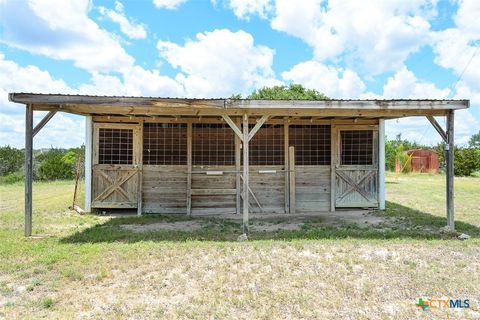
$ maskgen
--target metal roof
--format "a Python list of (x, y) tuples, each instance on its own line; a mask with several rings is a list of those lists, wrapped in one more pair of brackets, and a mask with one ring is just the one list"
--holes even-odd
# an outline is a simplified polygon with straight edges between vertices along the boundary
[(469, 100), (425, 99), (340, 99), (318, 100), (262, 100), (215, 98), (182, 98), (160, 97), (124, 96), (108, 96), (69, 94), (55, 94), (21, 93), (9, 93), (9, 101), (32, 105), (34, 110), (60, 111), (84, 115), (108, 115), (149, 116), (164, 115), (187, 116), (210, 116), (229, 115), (236, 116), (247, 114), (255, 116), (265, 114), (273, 116), (284, 116), (363, 117), (392, 118), (427, 115), (434, 116), (444, 115), (450, 110), (464, 109), (469, 107)]

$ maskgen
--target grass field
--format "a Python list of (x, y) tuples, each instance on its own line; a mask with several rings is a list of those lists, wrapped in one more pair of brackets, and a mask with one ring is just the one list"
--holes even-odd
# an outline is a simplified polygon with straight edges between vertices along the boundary
[[(125, 225), (149, 225), (161, 223), (194, 222), (191, 218), (153, 215), (141, 217), (114, 218), (100, 215), (79, 215), (66, 209), (70, 204), (74, 184), (69, 181), (34, 184), (34, 233), (39, 237), (23, 238), (23, 184), (0, 185), (0, 318), (47, 318), (51, 319), (88, 318), (110, 319), (125, 318), (143, 319), (152, 318), (272, 319), (283, 318), (331, 319), (480, 319), (480, 178), (457, 178), (455, 191), (457, 231), (468, 233), (472, 237), (464, 242), (440, 231), (446, 222), (445, 215), (444, 176), (388, 174), (387, 179), (387, 211), (372, 213), (381, 223), (370, 226), (354, 224), (329, 224), (316, 217), (305, 221), (294, 230), (253, 231), (248, 242), (235, 242), (240, 232), (240, 222), (215, 219), (203, 219), (201, 227), (190, 231), (156, 230), (133, 232), (121, 227)], [(433, 308), (425, 312), (416, 307), (417, 298), (454, 299), (470, 299), (470, 309)], [(288, 225), (288, 219), (278, 219), (252, 223)]]

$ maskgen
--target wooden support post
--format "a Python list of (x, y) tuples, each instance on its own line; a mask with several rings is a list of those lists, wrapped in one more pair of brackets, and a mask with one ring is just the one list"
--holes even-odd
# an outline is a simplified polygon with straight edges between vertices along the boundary
[[(241, 212), (241, 172), (240, 174), (241, 166), (241, 140), (239, 136), (235, 134), (235, 156), (236, 186), (236, 214), (240, 214)], [(241, 119), (237, 118), (235, 122), (236, 126), (239, 127), (241, 126)]]
[(454, 110), (449, 110), (447, 117), (447, 133), (448, 143), (446, 146), (446, 200), (447, 222), (447, 226), (449, 230), (453, 231), (455, 230), (454, 211)]
[(288, 158), (289, 146), (289, 122), (288, 118), (284, 118), (284, 158), (285, 180), (285, 209), (285, 213), (288, 213), (290, 211), (289, 198), (289, 176), (288, 172), (289, 168)]
[(289, 159), (288, 158), (289, 168), (289, 193), (290, 213), (293, 214), (296, 212), (296, 187), (295, 166), (295, 147), (290, 145), (289, 150), (289, 155), (288, 153)]
[(379, 119), (378, 142), (378, 184), (379, 188), (378, 192), (379, 210), (385, 210), (385, 119)]
[(187, 215), (191, 215), (192, 199), (192, 187), (191, 189), (192, 181), (192, 123), (188, 123), (187, 126)]
[(330, 164), (331, 174), (330, 203), (330, 211), (333, 212), (335, 211), (336, 201), (336, 167), (337, 159), (336, 161), (337, 149), (337, 131), (334, 124), (332, 124), (331, 127), (331, 162)]
[(92, 116), (86, 116), (85, 128), (86, 132), (85, 133), (85, 212), (91, 212), (92, 194), (92, 150), (93, 142), (92, 138), (93, 134), (93, 127)]
[(25, 132), (25, 236), (32, 236), (32, 187), (33, 159), (33, 108), (30, 104), (26, 106), (26, 114), (25, 121), (26, 119)]
[(243, 117), (243, 177), (243, 233), (248, 235), (249, 229), (248, 223), (249, 221), (249, 194), (248, 190), (249, 184), (249, 142), (248, 137), (249, 129), (248, 116), (246, 113)]

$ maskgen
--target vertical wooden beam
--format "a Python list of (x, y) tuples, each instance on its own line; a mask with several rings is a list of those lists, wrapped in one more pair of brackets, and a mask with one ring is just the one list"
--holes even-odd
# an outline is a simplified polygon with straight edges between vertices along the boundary
[(284, 191), (285, 197), (285, 213), (288, 213), (290, 210), (289, 195), (290, 197), (289, 190), (289, 164), (288, 160), (289, 156), (289, 122), (288, 118), (284, 118), (284, 159), (285, 181), (285, 193)]
[(288, 173), (289, 171), (289, 195), (290, 213), (293, 214), (296, 212), (296, 186), (295, 165), (295, 147), (290, 145), (288, 154), (289, 158), (288, 162), (289, 164), (289, 168)]
[(190, 121), (187, 125), (187, 215), (191, 215), (192, 192), (191, 184), (192, 186), (192, 139), (192, 124)]
[(379, 119), (378, 140), (378, 192), (379, 210), (385, 210), (385, 119)]
[[(235, 161), (236, 183), (236, 214), (240, 214), (241, 212), (241, 172), (240, 174), (241, 166), (241, 139), (235, 133)], [(237, 118), (235, 122), (235, 123), (239, 128), (241, 125), (241, 119)]]
[(85, 154), (85, 212), (91, 212), (92, 192), (92, 150), (93, 142), (92, 138), (93, 130), (92, 116), (86, 116), (85, 121)]
[(249, 193), (248, 189), (249, 185), (249, 146), (248, 135), (249, 131), (248, 122), (248, 116), (246, 113), (243, 117), (243, 177), (243, 233), (248, 235), (249, 229), (248, 223), (249, 221)]
[(33, 159), (33, 109), (32, 105), (26, 105), (25, 130), (25, 236), (32, 236), (32, 187)]
[(448, 143), (446, 146), (446, 196), (447, 226), (451, 231), (455, 231), (454, 210), (454, 110), (450, 110), (447, 116), (447, 133)]
[(336, 158), (337, 152), (337, 131), (335, 126), (332, 122), (331, 127), (331, 162), (330, 166), (331, 170), (331, 177), (330, 200), (330, 211), (333, 212), (335, 211), (336, 191), (336, 170), (337, 156)]
[(137, 133), (137, 139), (136, 137), (137, 145), (136, 151), (137, 153), (137, 160), (138, 173), (137, 199), (137, 215), (142, 215), (143, 197), (143, 125), (143, 120), (139, 125), (137, 129), (135, 129)]

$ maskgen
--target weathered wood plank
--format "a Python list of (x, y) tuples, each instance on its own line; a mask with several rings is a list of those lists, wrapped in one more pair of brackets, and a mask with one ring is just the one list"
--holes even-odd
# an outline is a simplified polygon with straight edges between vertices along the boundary
[(195, 196), (201, 195), (205, 196), (216, 195), (236, 195), (236, 189), (191, 189), (191, 195), (197, 195)]

